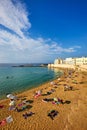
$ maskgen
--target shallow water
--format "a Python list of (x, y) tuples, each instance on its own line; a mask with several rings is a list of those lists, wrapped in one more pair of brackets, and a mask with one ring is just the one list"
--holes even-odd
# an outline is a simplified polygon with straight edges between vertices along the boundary
[(50, 69), (49, 69), (45, 67), (14, 67), (8, 66), (6, 67), (0, 67), (0, 98), (5, 98), (6, 96), (6, 94), (10, 93), (21, 92), (28, 89), (39, 86), (40, 85), (47, 82), (52, 80), (56, 78), (56, 77), (61, 75), (62, 73), (57, 70), (57, 71)]

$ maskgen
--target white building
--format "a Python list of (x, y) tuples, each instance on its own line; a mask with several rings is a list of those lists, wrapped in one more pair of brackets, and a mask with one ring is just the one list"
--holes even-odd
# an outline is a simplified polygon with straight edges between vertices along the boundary
[(83, 57), (79, 58), (66, 58), (65, 60), (61, 59), (55, 59), (54, 63), (55, 65), (59, 64), (63, 64), (76, 65), (87, 65), (87, 57)]
[(87, 57), (82, 57), (80, 58), (76, 58), (76, 65), (87, 65)]
[(75, 59), (76, 58), (66, 58), (64, 62), (65, 64), (69, 64), (74, 65), (76, 64)]
[(63, 60), (61, 59), (55, 59), (54, 64), (63, 64)]

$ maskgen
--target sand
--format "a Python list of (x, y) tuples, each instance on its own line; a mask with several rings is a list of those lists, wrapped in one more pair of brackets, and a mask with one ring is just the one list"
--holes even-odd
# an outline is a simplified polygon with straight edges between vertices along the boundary
[[(16, 102), (16, 106), (24, 100), (30, 101), (29, 102), (29, 108), (26, 109), (20, 112), (18, 112), (15, 110), (9, 110), (8, 111), (10, 99), (5, 99), (0, 101), (0, 105), (4, 105), (4, 107), (2, 108), (0, 108), (0, 121), (1, 121), (10, 115), (12, 116), (13, 120), (11, 123), (6, 123), (6, 124), (2, 126), (0, 124), (0, 130), (87, 130), (87, 72), (76, 71), (72, 73), (71, 77), (67, 78), (68, 76), (68, 72), (67, 70), (63, 70), (65, 71), (64, 75), (60, 78), (60, 80), (57, 79), (53, 81), (56, 84), (54, 85), (53, 85), (49, 82), (37, 88), (32, 89), (17, 95), (18, 99)], [(42, 99), (47, 98), (54, 98), (57, 97), (63, 99), (64, 104), (52, 104), (52, 102), (43, 102)], [(48, 116), (47, 115), (50, 110), (54, 110), (58, 111), (58, 113), (54, 118), (53, 120)], [(37, 90), (42, 90), (42, 95), (36, 98), (33, 96), (36, 91)], [(64, 84), (66, 84), (70, 86), (73, 86), (73, 90), (65, 91), (64, 90)], [(24, 118), (23, 115), (26, 112), (31, 112), (35, 113), (31, 116), (27, 117), (27, 119)], [(48, 95), (46, 95), (47, 92), (52, 89), (55, 91), (52, 94)], [(72, 82), (76, 80), (78, 82)]]

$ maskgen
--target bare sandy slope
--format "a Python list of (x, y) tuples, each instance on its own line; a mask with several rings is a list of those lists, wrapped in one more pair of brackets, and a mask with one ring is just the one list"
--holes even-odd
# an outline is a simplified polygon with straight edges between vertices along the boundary
[[(71, 77), (72, 78), (66, 78), (68, 75), (66, 71), (65, 70), (65, 74), (62, 76), (60, 81), (59, 82), (57, 78), (54, 82), (58, 85), (52, 85), (49, 83), (43, 85), (39, 87), (25, 92), (18, 95), (19, 100), (16, 101), (16, 104), (21, 103), (24, 99), (32, 101), (30, 103), (30, 108), (24, 110), (20, 112), (14, 111), (15, 110), (10, 111), (8, 110), (9, 106), (9, 99), (4, 100), (0, 101), (0, 105), (4, 105), (4, 107), (2, 108), (0, 108), (0, 121), (4, 119), (10, 115), (13, 117), (13, 122), (9, 123), (7, 123), (3, 126), (0, 126), (0, 130), (87, 130), (87, 72), (74, 72)], [(62, 99), (66, 103), (57, 105), (58, 104), (52, 104), (52, 102), (43, 102), (42, 99), (45, 98), (56, 98), (54, 97), (58, 97)], [(42, 94), (46, 94), (46, 92), (52, 89), (55, 90), (52, 94), (48, 95), (42, 95), (35, 99), (33, 96), (33, 95), (36, 90), (39, 90), (42, 89)], [(56, 110), (59, 112), (58, 115), (54, 117), (54, 120), (47, 116), (48, 111), (50, 111), (51, 110)], [(26, 119), (24, 119), (23, 115), (25, 112), (29, 112), (32, 111), (32, 112), (36, 113)], [(74, 89), (69, 91), (64, 91), (64, 84), (70, 85), (73, 86)], [(74, 80), (78, 81), (76, 82), (78, 83), (73, 83)]]

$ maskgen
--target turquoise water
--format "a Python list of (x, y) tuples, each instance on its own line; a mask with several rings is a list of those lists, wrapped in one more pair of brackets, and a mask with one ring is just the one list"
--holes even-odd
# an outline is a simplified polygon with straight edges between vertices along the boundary
[(12, 67), (8, 66), (10, 67), (0, 67), (0, 98), (5, 98), (6, 96), (6, 94), (11, 93), (21, 92), (28, 89), (39, 86), (40, 85), (47, 82), (52, 80), (56, 78), (56, 77), (61, 75), (61, 72), (52, 70), (45, 67)]

